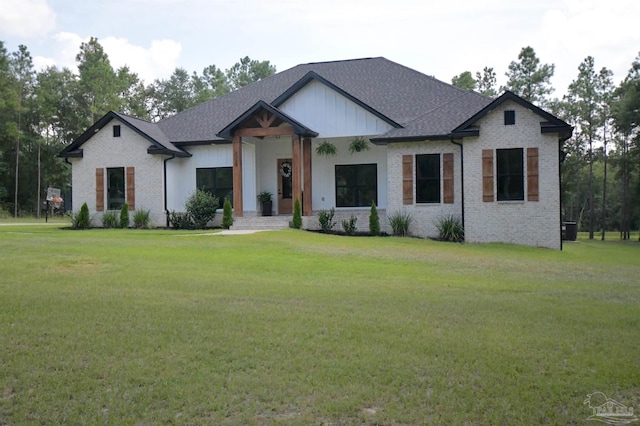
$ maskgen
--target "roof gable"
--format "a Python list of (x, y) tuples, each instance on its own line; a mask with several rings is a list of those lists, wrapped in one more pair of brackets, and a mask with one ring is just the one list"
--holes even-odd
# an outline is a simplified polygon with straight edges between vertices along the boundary
[(172, 146), (169, 140), (155, 124), (114, 112), (110, 110), (92, 126), (75, 140), (61, 152), (58, 156), (64, 158), (82, 158), (83, 154), (81, 147), (86, 142), (95, 134), (106, 126), (110, 122), (115, 119), (121, 122), (147, 140), (152, 144), (146, 151), (150, 154), (161, 154), (174, 155), (178, 157), (185, 157), (192, 156), (188, 153)]
[(307, 74), (295, 83), (272, 102), (273, 106), (280, 107), (288, 100), (297, 93), (304, 87), (313, 81), (317, 81), (325, 85), (374, 115), (386, 122), (392, 126), (398, 128), (402, 126), (390, 118), (381, 113), (331, 82), (319, 75), (313, 71), (309, 71)]
[[(255, 104), (220, 131), (217, 136), (231, 141), (235, 131), (241, 128), (254, 128), (259, 129), (276, 128), (282, 124), (287, 124), (291, 126), (295, 134), (306, 137), (315, 137), (319, 134), (268, 103), (261, 100)], [(270, 122), (266, 123), (256, 122), (256, 114), (259, 114), (262, 110), (270, 114)]]
[(506, 92), (472, 116), (452, 131), (452, 136), (459, 137), (479, 135), (479, 130), (476, 123), (490, 112), (502, 104), (507, 101), (512, 101), (538, 115), (545, 120), (540, 123), (542, 133), (557, 133), (565, 140), (572, 136), (573, 127), (562, 120), (536, 106), (510, 91)]

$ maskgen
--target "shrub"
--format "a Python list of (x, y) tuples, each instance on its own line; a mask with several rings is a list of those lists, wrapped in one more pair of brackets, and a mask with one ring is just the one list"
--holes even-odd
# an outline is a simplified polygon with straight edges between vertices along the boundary
[(301, 207), (299, 199), (296, 198), (294, 204), (294, 210), (293, 214), (292, 227), (295, 229), (301, 229), (302, 225), (302, 220)]
[(115, 211), (108, 211), (103, 214), (102, 221), (104, 229), (105, 228), (115, 228), (119, 226), (118, 220), (118, 216)]
[(129, 215), (128, 204), (124, 203), (120, 211), (120, 227), (124, 229), (129, 227)]
[(390, 225), (392, 229), (393, 235), (398, 236), (404, 236), (408, 235), (409, 227), (412, 221), (412, 217), (410, 213), (398, 211), (394, 213), (388, 218)]
[(207, 223), (214, 219), (219, 203), (219, 199), (215, 196), (205, 191), (198, 189), (187, 199), (185, 205), (186, 211), (194, 223), (195, 228), (199, 229), (203, 229), (206, 227)]
[(348, 235), (352, 235), (356, 232), (357, 228), (357, 217), (353, 215), (352, 214), (348, 220), (346, 219), (342, 221), (342, 225), (344, 232)]
[(234, 220), (233, 217), (232, 208), (231, 204), (229, 200), (225, 198), (223, 206), (223, 212), (222, 227), (226, 229), (229, 229), (232, 225)]
[(443, 241), (456, 242), (464, 242), (464, 228), (461, 221), (458, 217), (451, 215), (446, 215), (438, 220), (436, 224), (439, 234), (439, 239)]
[(321, 210), (318, 215), (319, 217), (319, 221), (322, 232), (326, 233), (330, 231), (336, 224), (333, 220), (335, 213), (334, 207), (329, 210)]
[(89, 228), (90, 224), (90, 220), (89, 211), (87, 204), (83, 202), (83, 204), (78, 212), (71, 212), (72, 229), (85, 229)]
[(149, 228), (150, 218), (150, 211), (142, 209), (137, 209), (133, 215), (133, 219), (134, 227), (138, 229), (145, 229)]
[(369, 226), (370, 234), (374, 236), (376, 236), (380, 234), (380, 227), (379, 218), (375, 202), (372, 202), (370, 214), (369, 219)]
[(173, 210), (169, 212), (169, 224), (175, 229), (194, 229), (194, 224), (189, 214), (184, 212), (175, 212)]

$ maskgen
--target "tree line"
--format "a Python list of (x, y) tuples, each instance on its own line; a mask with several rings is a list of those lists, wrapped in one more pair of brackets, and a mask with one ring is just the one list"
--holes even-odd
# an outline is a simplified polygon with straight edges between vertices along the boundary
[(614, 85), (612, 71), (604, 67), (597, 70), (594, 57), (589, 56), (580, 63), (576, 76), (561, 98), (551, 96), (554, 91), (551, 81), (555, 70), (554, 64), (542, 64), (533, 49), (529, 46), (521, 49), (517, 59), (510, 63), (505, 74), (507, 83), (498, 89), (495, 70), (491, 67), (485, 67), (474, 75), (468, 70), (452, 78), (452, 84), (464, 89), (475, 90), (488, 96), (496, 96), (499, 91), (509, 90), (561, 118), (574, 127), (573, 137), (562, 144), (562, 220), (577, 222), (579, 230), (588, 231), (591, 240), (598, 232), (604, 241), (607, 230), (618, 232), (621, 239), (629, 239), (631, 230), (637, 230), (640, 226), (640, 54), (635, 58), (626, 76), (618, 86)]
[(68, 68), (48, 67), (36, 72), (29, 49), (21, 44), (15, 52), (9, 52), (0, 40), (0, 217), (31, 215), (38, 215), (43, 207), (46, 188), (50, 186), (63, 189), (63, 193), (70, 194), (71, 167), (56, 155), (107, 112), (111, 110), (152, 121), (156, 121), (274, 74), (277, 69), (267, 61), (252, 60), (248, 57), (242, 58), (230, 68), (224, 71), (213, 64), (205, 68), (200, 74), (177, 67), (169, 78), (156, 80), (147, 84), (126, 66), (115, 69), (98, 40), (92, 37), (88, 42), (82, 43), (76, 57), (77, 73)]

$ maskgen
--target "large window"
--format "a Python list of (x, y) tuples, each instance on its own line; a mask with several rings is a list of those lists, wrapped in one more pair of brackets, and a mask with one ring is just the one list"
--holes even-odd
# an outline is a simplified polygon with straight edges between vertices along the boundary
[(357, 165), (335, 165), (335, 171), (336, 193), (336, 207), (359, 207), (370, 206), (373, 201), (377, 204), (377, 164), (359, 164)]
[(107, 210), (120, 210), (125, 202), (126, 191), (125, 191), (125, 168), (107, 168)]
[(217, 168), (200, 168), (196, 169), (196, 185), (198, 189), (205, 191), (219, 198), (220, 203), (218, 207), (222, 208), (224, 203), (225, 198), (229, 200), (232, 205), (233, 203), (233, 167), (219, 167)]
[(440, 203), (440, 154), (423, 154), (421, 155), (416, 155), (416, 203)]
[(516, 148), (514, 149), (500, 149), (496, 150), (497, 162), (497, 201), (524, 200), (523, 148)]

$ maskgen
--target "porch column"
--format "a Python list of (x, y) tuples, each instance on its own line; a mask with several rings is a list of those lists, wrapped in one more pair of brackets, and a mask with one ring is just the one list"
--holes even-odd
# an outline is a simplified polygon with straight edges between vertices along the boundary
[(311, 138), (304, 138), (303, 143), (303, 162), (304, 184), (303, 192), (304, 196), (302, 208), (303, 216), (312, 216), (312, 164)]
[(301, 143), (299, 135), (294, 134), (292, 137), (292, 181), (293, 203), (297, 198), (301, 204), (302, 202), (302, 190), (301, 159)]
[(242, 140), (240, 136), (234, 135), (232, 144), (233, 158), (233, 208), (235, 217), (243, 217), (243, 196), (242, 173)]

